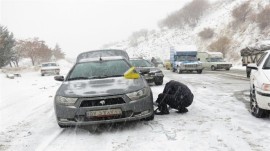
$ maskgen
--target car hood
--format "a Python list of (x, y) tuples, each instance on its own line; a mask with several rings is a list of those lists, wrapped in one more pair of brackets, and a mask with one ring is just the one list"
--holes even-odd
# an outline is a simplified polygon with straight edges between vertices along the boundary
[(153, 67), (136, 67), (136, 71), (139, 72), (144, 69), (149, 69), (151, 73), (152, 72), (161, 71), (159, 68)]
[(123, 77), (116, 77), (112, 78), (100, 79), (85, 80), (81, 80), (67, 81), (63, 82), (59, 89), (58, 90), (56, 95), (58, 95), (68, 97), (94, 97), (99, 96), (114, 95), (118, 95), (127, 93), (139, 90), (146, 86), (146, 85), (142, 79), (143, 78), (135, 79), (127, 79)]
[(269, 83), (270, 81), (270, 70), (263, 70), (264, 75), (267, 77)]

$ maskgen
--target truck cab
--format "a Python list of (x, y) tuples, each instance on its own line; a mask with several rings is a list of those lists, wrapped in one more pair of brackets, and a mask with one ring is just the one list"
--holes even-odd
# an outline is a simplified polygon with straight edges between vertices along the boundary
[(198, 52), (198, 55), (197, 56), (200, 60), (202, 62), (203, 68), (210, 69), (214, 71), (215, 70), (219, 69), (223, 69), (230, 70), (231, 66), (232, 68), (232, 63), (226, 62), (223, 57), (223, 54), (220, 52)]
[(176, 49), (173, 47), (171, 47), (170, 52), (170, 58), (172, 66), (172, 71), (175, 72), (175, 71), (180, 74), (180, 73), (185, 72), (191, 72), (195, 71), (200, 74), (201, 72), (202, 74), (203, 66), (202, 68), (202, 63), (198, 60), (197, 56), (197, 52), (195, 49), (191, 50), (185, 49), (187, 50)]

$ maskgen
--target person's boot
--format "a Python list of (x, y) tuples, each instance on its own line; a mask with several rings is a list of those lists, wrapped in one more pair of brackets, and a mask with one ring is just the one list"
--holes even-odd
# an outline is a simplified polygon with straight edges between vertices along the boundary
[(188, 112), (188, 109), (186, 108), (179, 108), (177, 112), (178, 113), (184, 113)]
[(159, 106), (158, 109), (157, 108), (154, 112), (155, 115), (164, 115), (169, 114), (169, 110), (168, 110), (167, 106)]

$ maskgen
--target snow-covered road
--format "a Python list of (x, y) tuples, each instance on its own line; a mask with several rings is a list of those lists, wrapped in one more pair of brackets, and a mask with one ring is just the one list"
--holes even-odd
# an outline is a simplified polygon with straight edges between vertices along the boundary
[[(17, 150), (21, 151), (46, 150), (106, 150), (177, 150), (242, 150), (246, 151), (251, 150), (270, 150), (270, 118), (258, 119), (252, 116), (249, 111), (249, 81), (232, 77), (218, 73), (206, 72), (202, 74), (178, 74), (168, 71), (164, 71), (165, 75), (165, 82), (172, 80), (176, 80), (187, 84), (191, 89), (195, 96), (193, 104), (188, 108), (189, 112), (185, 114), (179, 114), (172, 110), (169, 115), (155, 116), (155, 120), (147, 122), (145, 121), (114, 125), (106, 125), (99, 127), (87, 127), (62, 129), (58, 127), (55, 118), (53, 106), (53, 98), (56, 91), (61, 83), (53, 80), (53, 76), (49, 76), (41, 77), (39, 72), (30, 72), (22, 73), (22, 77), (11, 79), (7, 79), (4, 74), (0, 74), (0, 116), (1, 120), (0, 125), (0, 150)], [(155, 98), (163, 90), (164, 86), (151, 86)]]

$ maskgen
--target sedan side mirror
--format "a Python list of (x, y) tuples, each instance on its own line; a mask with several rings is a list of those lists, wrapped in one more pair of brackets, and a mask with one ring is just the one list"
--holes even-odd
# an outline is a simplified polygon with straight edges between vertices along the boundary
[(247, 67), (248, 68), (256, 70), (258, 70), (258, 66), (254, 63), (252, 64), (248, 64)]
[(53, 78), (57, 81), (64, 81), (64, 76), (56, 76)]

